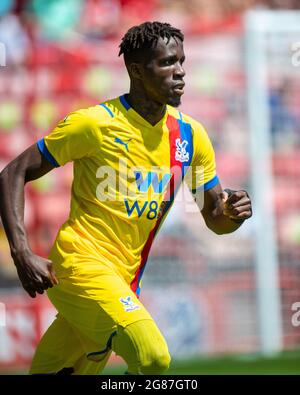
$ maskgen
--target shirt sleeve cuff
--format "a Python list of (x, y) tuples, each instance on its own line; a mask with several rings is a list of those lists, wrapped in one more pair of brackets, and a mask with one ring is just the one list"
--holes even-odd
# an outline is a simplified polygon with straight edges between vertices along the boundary
[(49, 151), (45, 143), (44, 137), (37, 142), (37, 144), (38, 148), (41, 153), (48, 161), (49, 162), (55, 167), (60, 167), (60, 166), (56, 160), (53, 156)]
[(192, 190), (192, 194), (193, 192), (194, 194), (199, 191), (206, 191), (212, 188), (218, 184), (219, 182), (218, 176), (216, 174), (212, 179), (201, 186), (197, 188)]

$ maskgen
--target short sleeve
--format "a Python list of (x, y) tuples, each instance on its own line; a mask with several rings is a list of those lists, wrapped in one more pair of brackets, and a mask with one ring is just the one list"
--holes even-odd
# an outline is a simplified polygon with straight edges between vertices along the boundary
[(100, 127), (97, 124), (96, 120), (90, 117), (81, 110), (69, 114), (65, 119), (59, 122), (59, 123), (52, 132), (37, 143), (39, 150), (50, 163), (57, 167), (72, 161), (86, 157), (92, 157), (99, 149), (101, 144), (102, 138)]
[(193, 148), (194, 146), (193, 158), (191, 164), (187, 183), (192, 192), (195, 193), (197, 190), (202, 189), (207, 190), (212, 188), (217, 185), (219, 181), (216, 172), (215, 153), (212, 144), (206, 131), (202, 125), (198, 123), (194, 123), (193, 128)]

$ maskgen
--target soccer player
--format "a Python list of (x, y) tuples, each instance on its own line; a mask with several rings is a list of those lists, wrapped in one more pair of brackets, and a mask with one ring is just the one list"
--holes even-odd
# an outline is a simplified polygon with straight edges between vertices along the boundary
[[(30, 372), (34, 374), (100, 374), (113, 350), (128, 364), (128, 374), (160, 374), (167, 370), (170, 360), (167, 344), (156, 324), (139, 299), (141, 280), (152, 242), (170, 207), (189, 166), (191, 170), (191, 188), (194, 195), (204, 193), (204, 204), (196, 199), (208, 228), (218, 234), (234, 232), (252, 213), (250, 199), (246, 191), (223, 190), (217, 177), (213, 148), (206, 132), (201, 124), (177, 110), (184, 92), (184, 64), (183, 35), (181, 31), (166, 23), (147, 22), (129, 29), (123, 38), (120, 47), (130, 79), (129, 93), (97, 105), (71, 113), (49, 134), (30, 147), (10, 163), (1, 173), (1, 215), (19, 277), (25, 290), (33, 298), (47, 290), (48, 296), (58, 312), (56, 318), (44, 335), (35, 353)], [(24, 226), (24, 185), (29, 182), (70, 161), (74, 162), (74, 172), (70, 216), (60, 229), (48, 260), (35, 255), (30, 248)]]

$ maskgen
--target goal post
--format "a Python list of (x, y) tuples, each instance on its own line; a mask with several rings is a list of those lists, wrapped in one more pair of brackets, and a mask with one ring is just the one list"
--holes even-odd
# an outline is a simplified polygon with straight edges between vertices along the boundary
[(281, 350), (283, 346), (282, 339), (282, 316), (278, 251), (277, 247), (276, 218), (274, 210), (274, 197), (276, 193), (273, 183), (272, 154), (272, 140), (270, 120), (270, 113), (268, 79), (268, 67), (272, 58), (268, 52), (268, 40), (275, 34), (293, 34), (300, 39), (300, 12), (290, 11), (249, 11), (245, 16), (245, 26), (247, 93), (248, 112), (250, 139), (251, 174), (252, 194), (254, 212), (255, 250), (258, 320), (261, 351), (265, 354), (270, 354)]

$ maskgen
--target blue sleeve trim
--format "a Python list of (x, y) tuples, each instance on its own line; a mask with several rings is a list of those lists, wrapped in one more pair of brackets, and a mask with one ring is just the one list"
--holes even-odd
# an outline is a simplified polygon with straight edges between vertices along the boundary
[(203, 185), (196, 189), (194, 189), (193, 188), (192, 193), (196, 193), (197, 191), (202, 190), (206, 191), (212, 188), (218, 184), (219, 182), (218, 176), (216, 175), (209, 181)]
[(105, 109), (113, 119), (114, 115), (112, 111), (111, 111), (109, 107), (104, 104), (100, 104), (100, 107), (101, 105), (104, 109), (105, 107)]
[(122, 95), (121, 97), (120, 95), (120, 101), (126, 110), (129, 110), (130, 108), (130, 106), (128, 102), (126, 101), (125, 96), (126, 95)]
[(55, 167), (61, 167), (49, 151), (45, 144), (44, 137), (37, 142), (37, 144), (38, 148), (41, 153), (48, 161), (49, 162)]

